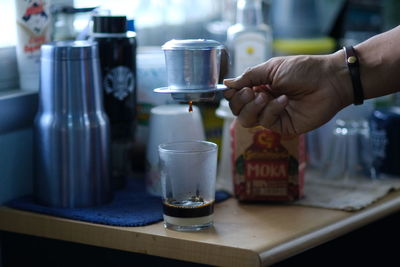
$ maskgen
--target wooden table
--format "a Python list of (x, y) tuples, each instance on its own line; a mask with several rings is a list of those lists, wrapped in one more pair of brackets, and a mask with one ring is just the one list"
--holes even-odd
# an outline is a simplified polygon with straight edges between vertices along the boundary
[(162, 222), (144, 227), (114, 227), (71, 220), (11, 209), (6, 207), (0, 207), (0, 230), (97, 246), (199, 263), (221, 266), (263, 266), (277, 262), (345, 234), (362, 226), (400, 210), (400, 192), (392, 192), (378, 202), (363, 210), (356, 212), (349, 212), (290, 205), (258, 205), (239, 204), (234, 198), (216, 205), (215, 214), (215, 227), (204, 231), (192, 233), (183, 233), (164, 229)]

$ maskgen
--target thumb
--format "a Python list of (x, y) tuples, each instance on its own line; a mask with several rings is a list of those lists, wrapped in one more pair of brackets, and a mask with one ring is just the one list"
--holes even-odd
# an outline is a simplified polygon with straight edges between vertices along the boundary
[(251, 87), (259, 85), (267, 84), (271, 83), (269, 76), (270, 70), (272, 68), (270, 60), (266, 62), (262, 63), (253, 67), (247, 68), (245, 72), (241, 75), (235, 78), (231, 79), (225, 79), (224, 84), (229, 87), (235, 89), (241, 89), (245, 87)]

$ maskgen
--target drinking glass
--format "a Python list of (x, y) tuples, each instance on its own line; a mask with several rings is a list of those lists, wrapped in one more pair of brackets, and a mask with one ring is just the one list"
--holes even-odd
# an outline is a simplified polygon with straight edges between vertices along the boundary
[(205, 140), (205, 136), (202, 118), (199, 108), (194, 106), (194, 112), (188, 112), (187, 105), (167, 104), (169, 105), (162, 105), (152, 108), (150, 112), (149, 129), (146, 158), (146, 191), (153, 195), (162, 196), (159, 165), (159, 159), (158, 146), (163, 143), (189, 141), (190, 140)]
[(217, 163), (217, 145), (213, 143), (205, 141), (187, 141), (181, 142), (166, 143), (159, 145), (160, 166), (162, 194), (164, 217), (164, 224), (166, 228), (181, 231), (196, 231), (210, 227), (213, 223), (213, 214), (215, 195), (215, 187)]

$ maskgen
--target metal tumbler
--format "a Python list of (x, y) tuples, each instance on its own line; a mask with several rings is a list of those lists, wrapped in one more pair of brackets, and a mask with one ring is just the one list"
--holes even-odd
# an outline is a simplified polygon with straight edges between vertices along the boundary
[(39, 103), (39, 109), (34, 122), (35, 166), (35, 197), (38, 202), (46, 206), (72, 208), (93, 206), (105, 203), (111, 200), (109, 155), (110, 149), (110, 134), (108, 118), (103, 108), (100, 71), (97, 46), (94, 42), (82, 41), (63, 41), (43, 45), (41, 49), (41, 65)]

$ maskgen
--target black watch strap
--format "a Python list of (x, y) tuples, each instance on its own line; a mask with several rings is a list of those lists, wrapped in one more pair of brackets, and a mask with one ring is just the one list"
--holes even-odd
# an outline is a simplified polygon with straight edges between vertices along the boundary
[(343, 48), (345, 53), (346, 63), (348, 67), (350, 74), (353, 87), (353, 91), (354, 99), (353, 103), (356, 105), (360, 105), (363, 104), (364, 98), (364, 93), (363, 88), (361, 82), (360, 75), (359, 60), (357, 56), (356, 52), (352, 46), (347, 46)]

